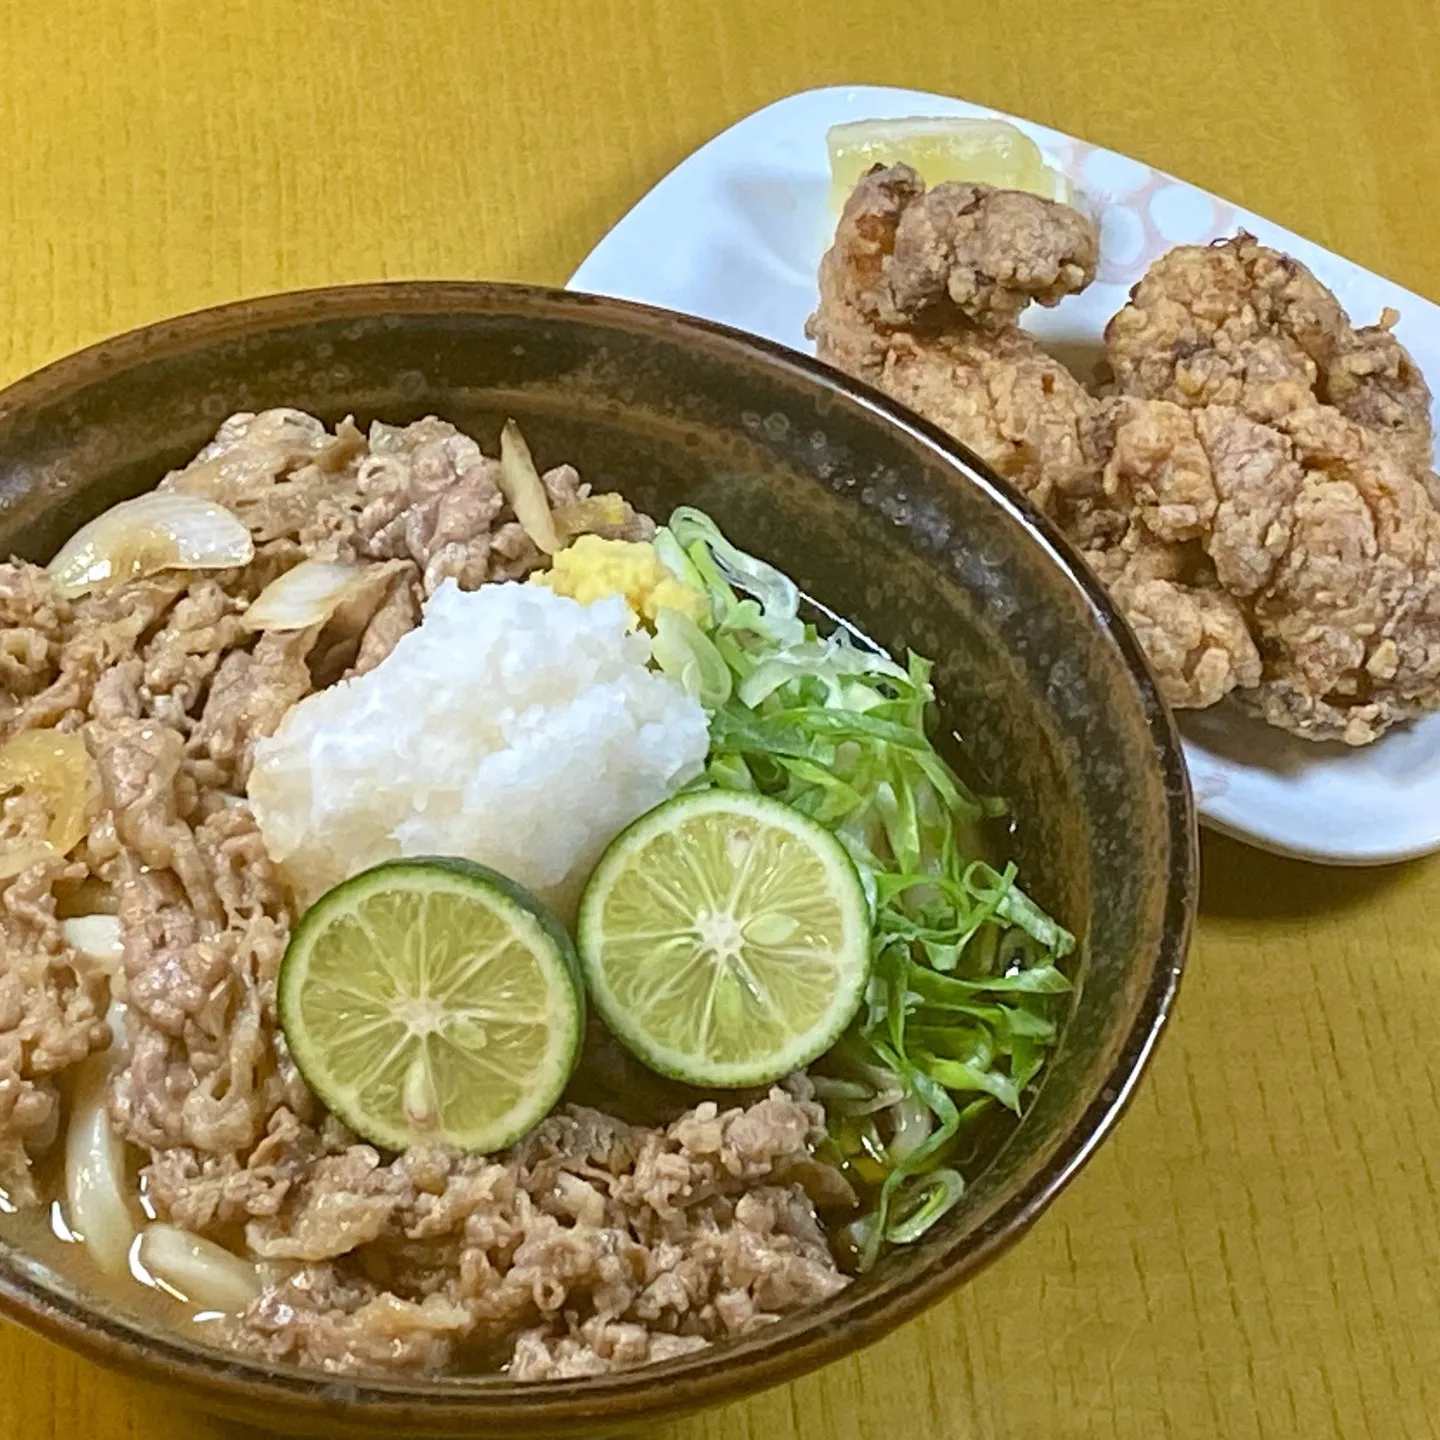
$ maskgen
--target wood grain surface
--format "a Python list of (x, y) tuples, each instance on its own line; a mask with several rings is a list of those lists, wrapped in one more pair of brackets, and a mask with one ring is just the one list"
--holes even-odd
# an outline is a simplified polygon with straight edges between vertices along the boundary
[[(1167, 0), (968, 0), (725, 0), (0, 0), (0, 381), (111, 332), (205, 304), (282, 288), (405, 275), (561, 280), (632, 202), (699, 143), (750, 110), (799, 88), (858, 80), (944, 91), (999, 106), (1161, 165), (1439, 299), (1440, 12), (1433, 0), (1215, 0), (1182, 8)], [(1440, 1434), (1440, 1118), (1440, 860), (1369, 872), (1322, 871), (1207, 839), (1202, 920), (1176, 1022), (1122, 1129), (1027, 1241), (958, 1296), (868, 1352), (782, 1391), (654, 1432), (663, 1440), (1002, 1440), (1012, 1437), (1401, 1438)], [(0, 1437), (231, 1440), (238, 1434), (8, 1327), (0, 1330)]]

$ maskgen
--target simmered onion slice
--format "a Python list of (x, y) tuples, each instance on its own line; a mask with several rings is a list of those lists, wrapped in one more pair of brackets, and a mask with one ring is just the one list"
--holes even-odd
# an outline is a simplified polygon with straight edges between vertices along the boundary
[(379, 605), (395, 574), (407, 568), (401, 561), (365, 565), (309, 559), (303, 560), (269, 583), (244, 613), (244, 622), (253, 628), (270, 631), (296, 631), (328, 623), (332, 618), (356, 619), (349, 607), (359, 607), (362, 620)]
[(499, 487), (525, 533), (543, 554), (554, 554), (561, 546), (545, 489), (526, 442), (516, 422), (508, 419), (501, 433)]
[(108, 581), (138, 578), (167, 569), (225, 569), (248, 564), (255, 553), (250, 531), (232, 512), (206, 499), (171, 491), (156, 491), (119, 503), (79, 530), (50, 562), (48, 569), (59, 593), (73, 599)]
[(35, 804), (44, 814), (44, 835), (26, 831), (0, 839), (0, 880), (7, 879), (40, 862), (68, 854), (85, 835), (99, 788), (93, 764), (82, 739), (76, 734), (47, 730), (21, 731), (0, 747), (0, 797)]

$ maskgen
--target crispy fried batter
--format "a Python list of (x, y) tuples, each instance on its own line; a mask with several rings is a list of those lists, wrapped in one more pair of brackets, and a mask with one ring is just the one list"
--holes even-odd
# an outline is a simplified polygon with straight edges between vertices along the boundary
[(990, 335), (970, 330), (926, 339), (903, 331), (891, 337), (879, 379), (880, 387), (957, 437), (1044, 510), (1051, 509), (1060, 496), (1082, 496), (1096, 490), (1102, 455), (1096, 404), (1074, 377), (1017, 328)]
[(1166, 575), (1169, 547), (1131, 551), (1124, 547), (1085, 552), (1133, 627), (1168, 702), (1179, 708), (1202, 708), (1216, 703), (1235, 688), (1255, 685), (1261, 676), (1261, 659), (1241, 607), (1231, 596), (1203, 576)]
[(851, 196), (820, 274), (821, 304), (809, 327), (821, 357), (870, 380), (956, 436), (1060, 523), (1092, 564), (1137, 631), (1167, 699), (1178, 707), (1205, 707), (1233, 692), (1268, 721), (1305, 737), (1367, 744), (1395, 722), (1440, 706), (1440, 514), (1432, 500), (1430, 394), (1416, 366), (1390, 332), (1395, 315), (1357, 331), (1332, 295), (1304, 266), (1245, 235), (1210, 247), (1180, 247), (1156, 263), (1105, 331), (1116, 396), (1098, 401), (1014, 323), (1031, 298), (1050, 305), (1086, 284), (1095, 270), (1094, 231), (1079, 214), (1034, 197), (951, 184), (930, 192), (903, 166), (865, 176)]
[(1073, 208), (1026, 193), (970, 184), (945, 183), (918, 197), (900, 216), (887, 277), (895, 310), (909, 319), (960, 317), (985, 330), (1000, 331), (1012, 325), (1031, 301), (1050, 306), (1087, 286), (1094, 277), (1098, 258), (1098, 236), (1093, 226)]
[(1366, 427), (1390, 435), (1411, 465), (1428, 469), (1431, 461), (1430, 393), (1418, 368), (1389, 330), (1398, 317), (1388, 311), (1377, 325), (1355, 330), (1336, 299), (1300, 262), (1262, 245), (1245, 233), (1209, 246), (1181, 246), (1161, 257), (1134, 289), (1130, 303), (1113, 317), (1106, 329), (1107, 350), (1117, 389), (1124, 394), (1170, 400), (1187, 406), (1229, 404), (1264, 422), (1317, 403), (1331, 405)]
[(1289, 514), (1289, 543), (1254, 606), (1255, 629), (1266, 655), (1266, 680), (1250, 700), (1267, 720), (1304, 735), (1341, 738), (1352, 744), (1368, 743), (1396, 722), (1440, 706), (1440, 518), (1421, 478), (1384, 438), (1329, 407), (1317, 406), (1288, 415), (1278, 424), (1304, 474)]
[(1259, 683), (1262, 663), (1241, 603), (1220, 584), (1205, 543), (1225, 502), (1217, 490), (1209, 456), (1196, 429), (1196, 416), (1168, 402), (1123, 400), (1105, 406), (1107, 459), (1101, 493), (1092, 504), (1071, 511), (1068, 528), (1085, 547), (1084, 553), (1134, 627), (1168, 701), (1177, 707), (1201, 708), (1215, 703), (1234, 689)]
[(928, 193), (914, 170), (900, 165), (873, 170), (860, 181), (844, 208), (833, 246), (821, 263), (819, 308), (806, 327), (821, 358), (886, 390), (955, 435), (1043, 507), (1056, 491), (1082, 493), (1097, 486), (1101, 458), (1094, 446), (1095, 404), (1073, 376), (1010, 322), (1032, 299), (1051, 305), (1092, 279), (1099, 245), (1092, 225), (1071, 208), (1030, 195), (970, 185), (943, 184)]
[[(1330, 404), (1369, 430), (1391, 435), (1410, 467), (1429, 473), (1433, 460), (1433, 439), (1431, 421), (1431, 393), (1420, 370), (1389, 328), (1400, 318), (1392, 311), (1386, 311), (1378, 324), (1355, 331), (1355, 342), (1330, 359), (1324, 370), (1322, 392)], [(1437, 486), (1430, 484), (1433, 496)]]
[(1086, 553), (1136, 628), (1171, 703), (1191, 707), (1212, 704), (1231, 690), (1269, 721), (1308, 738), (1368, 743), (1396, 722), (1440, 705), (1440, 520), (1421, 478), (1406, 466), (1389, 441), (1327, 406), (1310, 405), (1266, 426), (1228, 405), (1188, 410), (1165, 401), (1114, 401), (1111, 453), (1097, 510), (1128, 521), (1121, 538), (1091, 546)]
[(906, 166), (894, 166), (865, 175), (847, 201), (839, 221), (834, 244), (822, 260), (819, 272), (820, 305), (807, 322), (806, 335), (815, 341), (819, 358), (865, 380), (878, 380), (884, 364), (889, 338), (903, 325), (903, 318), (895, 309), (888, 286), (888, 271), (902, 214), (925, 192), (917, 174)]

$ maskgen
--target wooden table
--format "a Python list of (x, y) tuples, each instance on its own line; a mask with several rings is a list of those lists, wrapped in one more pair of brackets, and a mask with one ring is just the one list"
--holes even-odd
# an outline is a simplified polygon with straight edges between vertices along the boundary
[[(177, 311), (281, 288), (399, 276), (500, 277), (560, 283), (602, 232), (676, 161), (738, 116), (798, 88), (860, 80), (950, 92), (1023, 114), (1179, 172), (1431, 296), (1439, 296), (1440, 14), (1433, 0), (1212, 0), (1183, 8), (1166, 1), (724, 0), (0, 0), (0, 379), (8, 379), (97, 337)], [(987, 1440), (1005, 1437), (1345, 1437), (1440, 1434), (1440, 1118), (1440, 860), (1368, 872), (1322, 871), (1207, 840), (1202, 920), (1176, 1022), (1122, 1129), (1026, 1242), (957, 1297), (863, 1355), (752, 1402), (655, 1432), (665, 1440)], [(0, 1331), (0, 1436), (220, 1440), (235, 1433), (8, 1327)]]

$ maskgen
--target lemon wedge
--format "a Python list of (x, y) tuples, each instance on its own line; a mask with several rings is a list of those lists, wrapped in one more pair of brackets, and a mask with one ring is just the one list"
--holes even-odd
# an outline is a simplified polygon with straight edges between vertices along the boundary
[(873, 119), (832, 126), (827, 135), (832, 177), (831, 202), (837, 213), (861, 177), (874, 166), (904, 163), (916, 170), (929, 187), (949, 181), (965, 181), (1024, 191), (1070, 203), (1075, 191), (1067, 176), (1047, 164), (1038, 146), (1014, 125), (1002, 120), (950, 117)]

